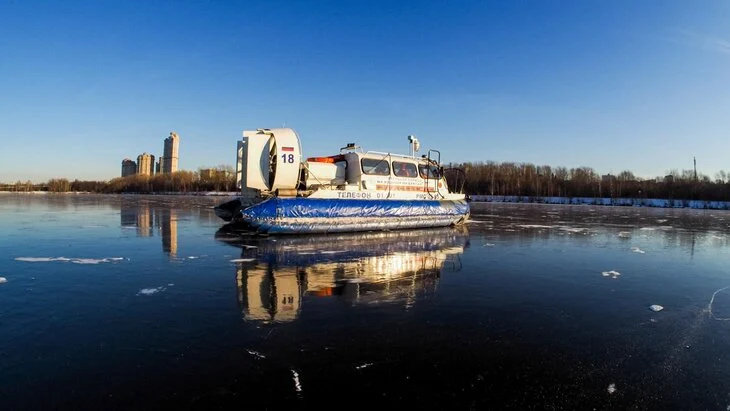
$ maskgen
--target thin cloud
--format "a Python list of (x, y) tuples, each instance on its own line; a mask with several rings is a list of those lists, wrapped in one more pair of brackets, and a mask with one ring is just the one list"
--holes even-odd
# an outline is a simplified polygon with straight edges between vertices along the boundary
[(712, 52), (717, 53), (730, 55), (730, 41), (719, 37), (708, 35), (687, 30), (674, 30), (675, 35), (670, 40), (680, 44), (688, 45)]

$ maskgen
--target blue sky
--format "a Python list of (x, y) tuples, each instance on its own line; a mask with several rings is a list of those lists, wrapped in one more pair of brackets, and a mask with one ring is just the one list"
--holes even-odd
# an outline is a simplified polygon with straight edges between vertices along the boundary
[(234, 163), (236, 141), (244, 129), (290, 126), (301, 135), (305, 156), (326, 155), (353, 141), (370, 150), (408, 152), (408, 134), (418, 135), (423, 148), (440, 149), (443, 161), (510, 161), (571, 167), (590, 166), (603, 174), (628, 169), (643, 177), (655, 177), (670, 169), (689, 169), (696, 155), (699, 171), (713, 177), (718, 170), (730, 170), (730, 2), (724, 1), (407, 1), (170, 1), (35, 2), (0, 0), (0, 182), (59, 177), (104, 180), (119, 176), (121, 159), (147, 152), (160, 156), (164, 139), (173, 129), (181, 136), (180, 168), (188, 169)]

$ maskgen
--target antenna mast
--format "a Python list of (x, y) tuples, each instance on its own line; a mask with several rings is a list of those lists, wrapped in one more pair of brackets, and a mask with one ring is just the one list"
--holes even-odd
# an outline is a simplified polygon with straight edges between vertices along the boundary
[(408, 140), (410, 145), (411, 153), (411, 157), (415, 157), (415, 153), (419, 151), (420, 147), (420, 144), (417, 138), (413, 135), (408, 135)]

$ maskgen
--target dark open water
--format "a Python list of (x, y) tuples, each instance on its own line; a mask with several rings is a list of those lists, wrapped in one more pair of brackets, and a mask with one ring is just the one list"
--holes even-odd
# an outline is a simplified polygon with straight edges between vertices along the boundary
[[(379, 406), (436, 409), (730, 409), (730, 288), (730, 225), (730, 212), (715, 211), (500, 204), (473, 204), (473, 220), (464, 228), (307, 237), (252, 237), (225, 230), (210, 208), (221, 199), (180, 197), (9, 195), (0, 195), (0, 276), (8, 280), (0, 285), (0, 409), (254, 409), (308, 406), (330, 408)], [(654, 304), (665, 307), (656, 313), (649, 308)]]

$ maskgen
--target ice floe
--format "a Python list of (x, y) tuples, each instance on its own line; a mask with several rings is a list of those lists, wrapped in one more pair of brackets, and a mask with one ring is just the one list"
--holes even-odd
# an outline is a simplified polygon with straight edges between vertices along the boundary
[(631, 237), (631, 233), (626, 231), (622, 231), (618, 233), (618, 237), (621, 238), (629, 238)]
[(358, 370), (366, 368), (374, 364), (372, 363), (364, 363), (364, 364), (354, 367)]
[(611, 277), (614, 279), (618, 278), (621, 274), (620, 272), (613, 270), (609, 270), (611, 271), (604, 271), (602, 272), (602, 276), (607, 277)]
[(640, 249), (639, 247), (631, 247), (631, 251), (635, 253), (644, 254), (645, 254), (645, 251)]
[(236, 259), (231, 259), (230, 262), (238, 263), (241, 262), (251, 262), (256, 260), (253, 258), (238, 258)]
[(616, 387), (615, 383), (610, 383), (607, 389), (607, 390), (609, 394), (612, 394), (616, 392)]
[(649, 307), (652, 311), (657, 312), (661, 311), (665, 308), (663, 306), (655, 304), (651, 305)]
[(14, 260), (24, 262), (69, 262), (77, 264), (97, 264), (115, 262), (124, 260), (124, 257), (116, 257), (96, 259), (94, 258), (78, 258), (56, 257), (16, 257)]
[(496, 245), (492, 243), (486, 243), (482, 246), (487, 247), (493, 247)]
[(5, 283), (7, 283), (7, 278), (3, 277), (0, 277), (0, 284)]

